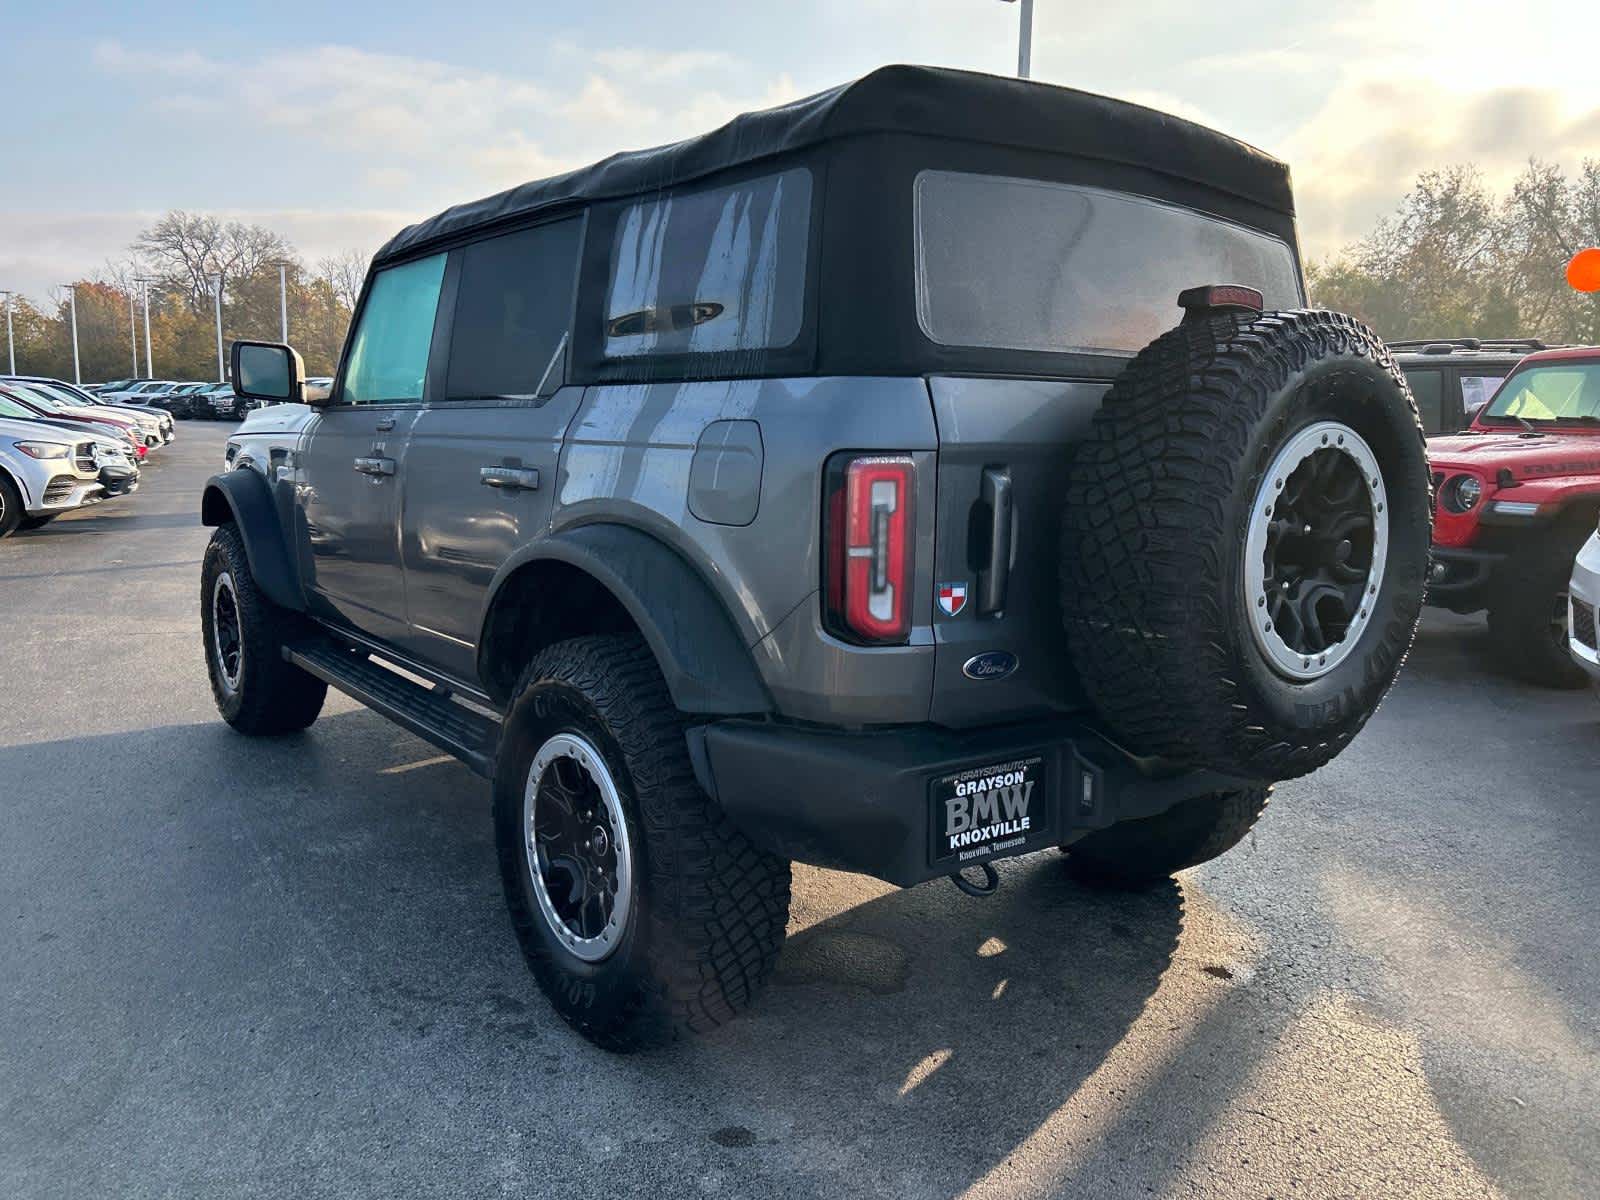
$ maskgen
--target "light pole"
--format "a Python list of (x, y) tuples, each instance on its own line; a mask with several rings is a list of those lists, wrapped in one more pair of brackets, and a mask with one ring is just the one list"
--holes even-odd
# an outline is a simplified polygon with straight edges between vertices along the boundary
[(222, 311), (223, 277), (220, 273), (216, 276), (215, 297), (215, 309), (217, 356), (219, 376), (218, 382), (226, 382), (226, 370), (224, 362), (224, 354), (222, 324)]
[(74, 384), (81, 384), (81, 374), (77, 323), (76, 319), (75, 284), (71, 283), (63, 285), (69, 287), (69, 298), (74, 369)]
[(280, 275), (280, 339), (282, 343), (288, 344), (288, 336), (286, 286), (286, 275), (288, 263), (284, 260), (280, 260), (277, 264)]
[(153, 378), (152, 357), (149, 318), (149, 285), (157, 280), (153, 277), (137, 277), (135, 281), (142, 285), (142, 301), (145, 347), (146, 377)]
[(129, 306), (130, 330), (130, 340), (132, 363), (132, 368), (134, 372), (134, 378), (138, 379), (138, 355), (137, 332), (133, 291), (130, 288), (126, 293)]
[[(1031, 75), (1031, 52), (1033, 13), (1033, 0), (1020, 0), (1020, 15), (1017, 76), (1027, 80)], [(1017, 0), (1002, 0), (1008, 4)]]
[(9, 368), (8, 374), (15, 375), (16, 371), (12, 327), (12, 314), (11, 310), (12, 292), (7, 290), (2, 293), (5, 298), (5, 308), (7, 335)]

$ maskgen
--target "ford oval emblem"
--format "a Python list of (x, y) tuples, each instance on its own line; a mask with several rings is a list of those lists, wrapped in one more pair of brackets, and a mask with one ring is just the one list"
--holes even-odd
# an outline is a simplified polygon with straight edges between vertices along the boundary
[(1015, 655), (1005, 651), (989, 651), (975, 656), (967, 660), (963, 666), (963, 674), (974, 680), (994, 680), (1003, 678), (1014, 672), (1019, 664)]

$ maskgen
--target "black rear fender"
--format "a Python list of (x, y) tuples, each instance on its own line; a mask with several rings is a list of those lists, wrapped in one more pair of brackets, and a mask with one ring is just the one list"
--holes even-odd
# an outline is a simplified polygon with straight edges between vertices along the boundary
[(720, 600), (692, 566), (663, 543), (643, 532), (621, 525), (595, 524), (566, 531), (532, 544), (503, 564), (492, 583), (479, 637), (479, 677), (488, 693), (504, 703), (527, 661), (544, 646), (570, 637), (635, 628), (643, 635), (661, 669), (676, 708), (683, 712), (711, 715), (750, 714), (769, 712), (772, 705), (750, 654)]

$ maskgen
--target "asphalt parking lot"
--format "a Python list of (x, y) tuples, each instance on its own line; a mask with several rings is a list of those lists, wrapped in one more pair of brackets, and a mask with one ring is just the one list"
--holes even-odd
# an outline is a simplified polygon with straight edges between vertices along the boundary
[(527, 977), (502, 908), (483, 783), (430, 747), (340, 697), (306, 736), (247, 742), (214, 716), (198, 634), (199, 484), (217, 467), (228, 427), (190, 423), (146, 471), (142, 491), (0, 544), (0, 1196), (567, 1196), (1592, 1196), (1600, 1192), (1600, 705), (1591, 694), (1540, 692), (1487, 673), (1479, 621), (1429, 616), (1400, 684), (1352, 750), (1316, 777), (1282, 786), (1252, 841), (1152, 895), (1097, 895), (1066, 880), (1053, 854), (1009, 864), (997, 898), (971, 900), (943, 882), (905, 891), (834, 873), (798, 869), (794, 918), (777, 982), (750, 1015), (714, 1036), (643, 1057), (609, 1058), (566, 1030)]

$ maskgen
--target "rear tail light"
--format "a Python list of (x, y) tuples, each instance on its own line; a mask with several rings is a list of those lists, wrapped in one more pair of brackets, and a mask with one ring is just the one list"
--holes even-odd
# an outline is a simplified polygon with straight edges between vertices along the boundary
[(915, 524), (914, 520), (915, 464), (909, 455), (840, 456), (830, 463), (826, 486), (828, 624), (854, 640), (872, 643), (904, 643), (910, 634)]

